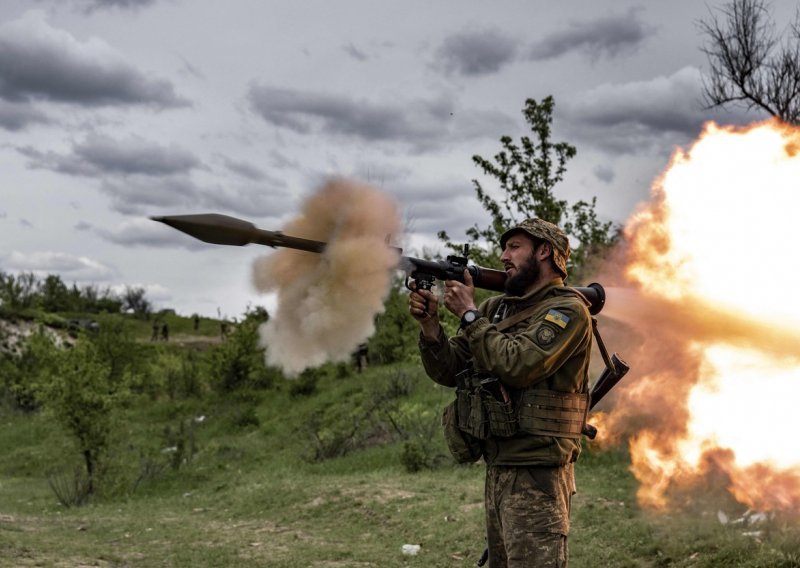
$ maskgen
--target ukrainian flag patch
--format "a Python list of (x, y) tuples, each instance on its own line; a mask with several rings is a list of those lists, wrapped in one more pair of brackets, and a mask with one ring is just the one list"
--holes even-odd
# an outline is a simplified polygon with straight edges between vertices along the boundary
[(570, 318), (564, 314), (555, 309), (551, 309), (547, 314), (544, 319), (547, 321), (551, 322), (563, 329), (565, 328), (570, 320)]

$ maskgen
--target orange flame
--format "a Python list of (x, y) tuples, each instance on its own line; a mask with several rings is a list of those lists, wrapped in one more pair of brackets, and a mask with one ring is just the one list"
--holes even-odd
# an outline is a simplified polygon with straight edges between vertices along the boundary
[(759, 511), (800, 511), (800, 445), (794, 441), (795, 407), (800, 395), (800, 295), (795, 292), (795, 247), (800, 241), (796, 219), (800, 206), (800, 129), (771, 120), (744, 128), (723, 127), (710, 123), (688, 151), (678, 150), (653, 188), (652, 201), (629, 220), (625, 232), (628, 247), (624, 275), (639, 292), (609, 289), (608, 316), (627, 321), (641, 338), (636, 351), (625, 355), (633, 368), (616, 397), (607, 426), (618, 432), (629, 432), (633, 474), (640, 480), (639, 500), (644, 505), (659, 508), (671, 506), (674, 493), (692, 486), (720, 485), (739, 502)]

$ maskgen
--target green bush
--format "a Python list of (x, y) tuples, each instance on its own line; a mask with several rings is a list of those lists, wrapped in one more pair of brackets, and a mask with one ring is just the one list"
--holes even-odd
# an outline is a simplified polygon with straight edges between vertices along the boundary
[(108, 445), (113, 413), (128, 393), (124, 381), (114, 377), (112, 365), (107, 361), (93, 342), (80, 341), (73, 348), (59, 353), (51, 372), (39, 381), (37, 391), (45, 405), (74, 437), (84, 460), (88, 482), (88, 494), (93, 493), (101, 460)]
[(305, 397), (309, 397), (316, 393), (319, 379), (322, 372), (317, 369), (307, 369), (294, 379), (290, 379), (289, 388), (289, 394), (292, 398)]
[(266, 366), (264, 354), (264, 348), (259, 345), (259, 327), (264, 321), (266, 312), (256, 310), (247, 312), (244, 319), (226, 339), (222, 344), (213, 348), (210, 354), (210, 364), (212, 379), (217, 389), (222, 392), (230, 392), (244, 387), (265, 389), (271, 387), (277, 378), (282, 376), (279, 370)]
[(30, 336), (21, 351), (18, 355), (8, 353), (0, 355), (0, 375), (2, 382), (3, 401), (13, 409), (25, 412), (32, 412), (38, 410), (41, 404), (40, 397), (37, 393), (38, 385), (42, 377), (51, 373), (58, 354), (58, 350), (48, 335), (41, 331)]

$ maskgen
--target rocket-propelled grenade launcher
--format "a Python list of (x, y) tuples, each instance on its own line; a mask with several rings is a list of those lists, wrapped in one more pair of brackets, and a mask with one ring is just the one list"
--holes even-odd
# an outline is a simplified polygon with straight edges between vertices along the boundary
[[(213, 214), (200, 214), (151, 217), (152, 220), (159, 221), (202, 241), (213, 244), (242, 246), (253, 243), (273, 247), (282, 247), (322, 254), (328, 243), (286, 235), (280, 232), (260, 229), (248, 221), (225, 215)], [(475, 287), (498, 292), (503, 292), (507, 275), (504, 271), (490, 269), (468, 264), (468, 250), (465, 246), (464, 256), (448, 256), (446, 260), (432, 261), (401, 255), (398, 268), (406, 272), (406, 287), (413, 279), (416, 288), (430, 290), (436, 279), (464, 281), (464, 269), (469, 271)], [(590, 406), (594, 407), (628, 371), (628, 366), (615, 352), (610, 358), (597, 330), (596, 321), (593, 316), (593, 331), (606, 367), (592, 390)], [(602, 310), (605, 302), (605, 291), (599, 283), (593, 283), (586, 287), (572, 288), (588, 299), (590, 315), (595, 316)], [(588, 424), (583, 432), (592, 439), (596, 434), (596, 430)]]
[[(221, 214), (197, 214), (154, 217), (150, 218), (155, 221), (159, 221), (202, 241), (213, 244), (242, 246), (253, 243), (273, 247), (283, 247), (315, 253), (322, 253), (328, 244), (324, 242), (286, 235), (278, 231), (271, 231), (260, 229), (248, 221)], [(446, 260), (432, 261), (406, 256), (400, 256), (399, 269), (404, 270), (407, 276), (406, 285), (413, 279), (418, 289), (430, 289), (436, 280), (464, 280), (463, 273), (465, 269), (470, 272), (475, 287), (498, 292), (504, 291), (506, 272), (467, 264), (466, 250), (464, 257), (448, 256)], [(594, 283), (589, 286), (574, 288), (590, 302), (590, 313), (595, 316), (602, 310), (605, 300), (605, 292), (600, 284)]]

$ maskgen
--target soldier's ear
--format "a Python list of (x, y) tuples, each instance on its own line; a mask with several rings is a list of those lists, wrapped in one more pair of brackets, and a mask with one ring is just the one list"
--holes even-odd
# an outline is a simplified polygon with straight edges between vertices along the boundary
[(552, 256), (552, 245), (548, 242), (544, 240), (537, 248), (535, 253), (538, 260), (542, 261), (546, 259), (550, 256)]

